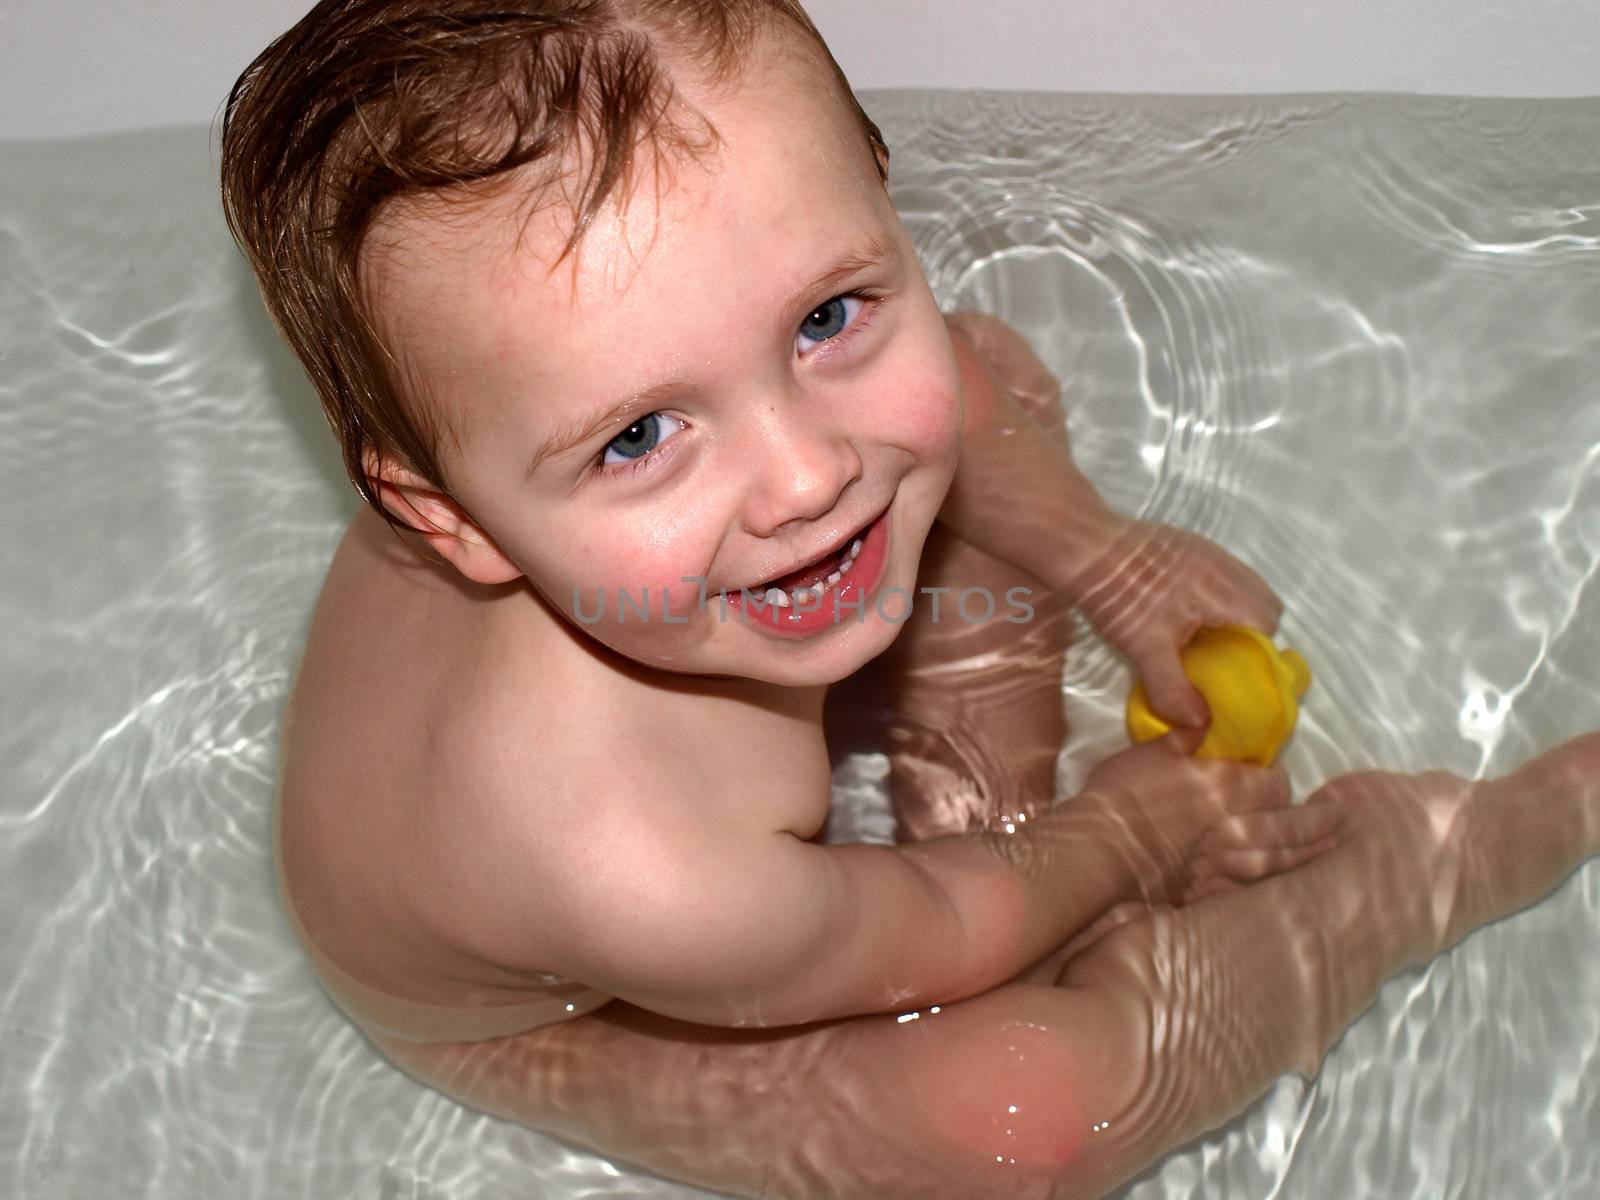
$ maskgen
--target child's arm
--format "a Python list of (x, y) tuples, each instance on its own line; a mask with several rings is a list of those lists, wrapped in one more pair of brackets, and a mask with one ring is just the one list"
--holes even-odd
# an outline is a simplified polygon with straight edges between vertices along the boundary
[(1072, 461), (1065, 423), (1051, 420), (1060, 412), (1056, 398), (1045, 393), (1055, 382), (1021, 337), (999, 320), (973, 312), (947, 317), (960, 375), (964, 409), (960, 453), (956, 473), (937, 519), (978, 548), (1023, 568), (1051, 587), (1073, 596), (1079, 580), (1106, 558), (1131, 522), (1111, 509)]
[(1470, 787), (1446, 776), (1346, 778), (1327, 792), (1352, 810), (1335, 850), (1304, 867), (1242, 890), (1121, 927), (1067, 965), (1057, 987), (1013, 984), (910, 1020), (876, 1017), (772, 1031), (705, 1029), (618, 1004), (587, 1017), (484, 1044), (424, 1045), (374, 1038), (387, 1054), (413, 1074), (472, 1105), (704, 1187), (777, 1200), (960, 1200), (1001, 1195), (1026, 1200), (1083, 1200), (1104, 1195), (1171, 1149), (1228, 1120), (1286, 1070), (1309, 1071), (1388, 975), (1441, 951), (1477, 925), (1534, 902), (1600, 846), (1600, 741), (1592, 737), (1559, 750), (1503, 781)]
[[(1134, 661), (1157, 711), (1177, 723), (1202, 728), (1210, 718), (1204, 701), (1184, 676), (1177, 653), (1202, 626), (1236, 624), (1274, 632), (1282, 605), (1254, 571), (1206, 540), (1177, 529), (1127, 518), (1110, 509), (1072, 461), (1066, 430), (1053, 403), (1042, 395), (1055, 381), (1022, 338), (1002, 322), (979, 314), (956, 314), (949, 319), (961, 374), (965, 408), (960, 460), (939, 519), (966, 541), (1031, 573), (1080, 608), (1100, 632)], [(1034, 410), (1050, 422), (1042, 425)]]
[[(717, 1026), (774, 1026), (952, 1002), (1010, 980), (1122, 901), (1173, 901), (1208, 885), (1207, 870), (1252, 877), (1289, 867), (1329, 846), (1338, 815), (1328, 808), (1287, 809), (1287, 784), (1280, 771), (1190, 759), (1162, 742), (1119, 754), (1093, 776), (1084, 794), (1011, 833), (958, 835), (897, 847), (813, 844), (760, 818), (771, 810), (747, 797), (689, 797), (683, 804), (647, 797), (616, 818), (594, 817), (607, 830), (603, 868), (565, 841), (528, 850), (525, 857), (540, 892), (528, 953), (544, 967), (666, 1016)], [(1238, 869), (1238, 850), (1272, 849)]]

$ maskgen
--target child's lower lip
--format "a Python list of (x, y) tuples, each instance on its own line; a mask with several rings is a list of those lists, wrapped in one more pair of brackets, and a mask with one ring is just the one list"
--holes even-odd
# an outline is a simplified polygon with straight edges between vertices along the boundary
[(887, 509), (861, 533), (862, 548), (849, 573), (843, 576), (838, 584), (825, 592), (810, 611), (761, 603), (761, 597), (743, 591), (726, 593), (726, 610), (728, 617), (770, 636), (792, 639), (807, 638), (838, 626), (864, 621), (871, 608), (875, 591), (884, 575), (888, 557), (888, 513)]

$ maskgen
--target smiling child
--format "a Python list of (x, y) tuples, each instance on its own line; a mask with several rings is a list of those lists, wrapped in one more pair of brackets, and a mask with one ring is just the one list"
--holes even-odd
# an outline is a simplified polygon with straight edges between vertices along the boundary
[[(1537, 776), (1550, 838), (1515, 865), (1470, 858), (1448, 922), (1371, 883), (1378, 859), (1436, 878), (1466, 851), (1424, 814), (1472, 814), (1470, 847), (1504, 826), (1514, 792), (1437, 776), (1338, 785), (1296, 808), (1280, 771), (1185, 758), (1208, 714), (1181, 672), (1177, 652), (1202, 625), (1276, 626), (1279, 602), (1254, 572), (1203, 539), (1112, 513), (1072, 464), (1053, 379), (1016, 335), (989, 317), (940, 313), (885, 187), (888, 153), (802, 10), (787, 0), (568, 0), (546, 3), (323, 2), (249, 68), (230, 99), (223, 145), (225, 205), (275, 320), (309, 372), (366, 506), (331, 563), (285, 719), (276, 851), (286, 908), (325, 986), (381, 1050), (411, 1073), (472, 1104), (704, 1185), (768, 1196), (985, 1195), (1004, 1171), (1015, 1194), (1094, 1195), (1319, 1054), (1388, 973), (1540, 893), (1596, 847), (1592, 791), (1564, 766)], [(1051, 779), (1062, 736), (1059, 665), (1069, 604), (1130, 657), (1179, 735), (1102, 763), (1082, 794), (1057, 804)], [(827, 845), (829, 721), (892, 694), (888, 739), (900, 845)], [(1046, 649), (1007, 669), (998, 704), (963, 707), (962, 672), (1027, 635)], [(1181, 961), (1238, 998), (1225, 1010), (1161, 967)], [(1192, 1077), (1192, 1093), (1151, 1107), (1150, 1081)], [(965, 749), (906, 739), (959, 724)], [(1227, 1036), (1246, 1037), (1249, 1051), (1215, 1062)]]

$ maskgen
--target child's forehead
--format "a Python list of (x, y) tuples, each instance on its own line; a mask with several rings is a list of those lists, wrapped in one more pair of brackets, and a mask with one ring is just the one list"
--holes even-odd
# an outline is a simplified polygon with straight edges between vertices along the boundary
[[(730, 166), (745, 134), (731, 126), (715, 158), (665, 163), (661, 172), (646, 171), (624, 205), (607, 208), (569, 256), (559, 258), (570, 231), (571, 212), (558, 200), (529, 211), (511, 191), (468, 205), (411, 204), (387, 212), (365, 263), (375, 324), (395, 363), (402, 390), (442, 416), (459, 447), (489, 441), (520, 443), (581, 421), (620, 398), (658, 392), (664, 380), (715, 390), (792, 337), (808, 310), (868, 271), (879, 286), (893, 286), (916, 263), (866, 150), (852, 157), (818, 139), (763, 140), (762, 170), (742, 171)], [(777, 161), (788, 173), (772, 175), (765, 160)]]
[[(581, 229), (574, 194), (586, 165), (574, 157), (558, 172), (532, 167), (508, 173), (473, 191), (402, 196), (382, 208), (362, 245), (361, 270), (366, 299), (379, 317), (428, 318), (461, 299), (544, 293), (553, 304), (572, 309), (583, 296), (618, 294), (642, 273), (649, 273), (661, 242), (697, 237), (720, 241), (728, 223), (751, 227), (825, 226), (847, 212), (872, 210), (879, 228), (893, 216), (869, 149), (828, 77), (809, 53), (781, 55), (777, 63), (752, 60), (735, 79), (712, 85), (691, 97), (711, 137), (646, 140), (637, 145), (620, 187)], [(792, 246), (773, 246), (773, 263)]]
[(547, 318), (577, 306), (581, 296), (598, 292), (600, 280), (615, 280), (624, 261), (635, 274), (646, 267), (669, 180), (665, 167), (647, 165), (644, 179), (633, 182), (574, 236), (577, 218), (569, 201), (550, 183), (509, 178), (475, 196), (418, 196), (390, 204), (373, 223), (361, 248), (360, 271), (364, 296), (380, 327), (402, 336), (424, 326), (450, 325), (452, 317), (513, 300), (524, 310), (537, 303)]

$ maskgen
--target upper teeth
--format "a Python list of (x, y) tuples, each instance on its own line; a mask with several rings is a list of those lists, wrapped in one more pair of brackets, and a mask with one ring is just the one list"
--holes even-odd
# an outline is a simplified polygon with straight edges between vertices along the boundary
[(762, 598), (763, 603), (781, 608), (788, 608), (794, 603), (805, 603), (826, 589), (838, 583), (844, 573), (848, 573), (862, 549), (862, 541), (858, 538), (852, 541), (839, 568), (828, 575), (821, 585), (798, 588), (789, 593), (777, 587), (768, 587)]

